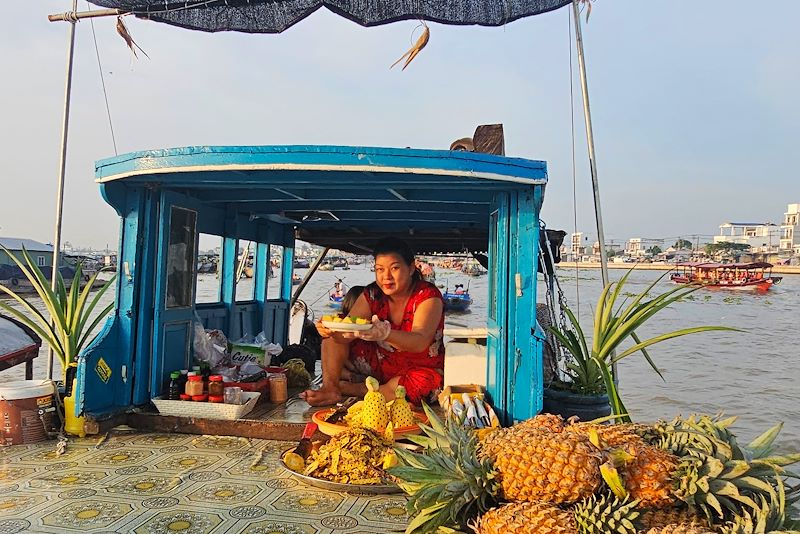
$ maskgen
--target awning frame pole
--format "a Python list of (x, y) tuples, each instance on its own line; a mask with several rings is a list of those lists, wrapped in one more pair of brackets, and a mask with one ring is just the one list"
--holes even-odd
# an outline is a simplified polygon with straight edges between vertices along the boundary
[(596, 224), (600, 246), (601, 274), (602, 282), (605, 287), (609, 282), (608, 269), (608, 259), (606, 249), (601, 211), (601, 207), (593, 132), (584, 54), (584, 49), (580, 21), (579, 0), (573, 0), (572, 5), (575, 24), (576, 45), (582, 92), (584, 116), (592, 183)]
[(317, 270), (331, 249), (331, 247), (326, 247), (316, 259), (310, 267), (304, 278), (296, 289), (290, 301), (290, 309), (297, 302), (302, 292), (310, 281), (311, 278)]
[[(66, 67), (66, 73), (61, 140), (61, 146), (57, 190), (56, 209), (55, 213), (56, 217), (54, 233), (51, 275), (51, 287), (55, 293), (57, 283), (62, 226), (63, 204), (63, 199), (65, 178), (68, 134), (73, 65), (75, 42), (75, 28), (78, 18), (69, 19), (70, 25), (68, 36), (68, 45)], [(53, 380), (54, 351), (51, 345), (48, 352), (47, 375), (49, 379)], [(77, 0), (73, 0), (72, 7), (73, 14), (77, 11)], [(66, 368), (61, 371), (66, 372)]]

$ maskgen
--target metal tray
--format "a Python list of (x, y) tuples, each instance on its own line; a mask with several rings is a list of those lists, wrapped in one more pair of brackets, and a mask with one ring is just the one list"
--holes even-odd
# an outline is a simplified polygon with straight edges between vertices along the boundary
[(293, 447), (283, 452), (280, 457), (280, 463), (281, 467), (298, 480), (315, 487), (333, 491), (357, 494), (391, 494), (402, 493), (402, 490), (397, 486), (393, 484), (358, 485), (334, 482), (309, 476), (293, 471), (287, 467), (283, 459), (285, 453), (295, 451)]

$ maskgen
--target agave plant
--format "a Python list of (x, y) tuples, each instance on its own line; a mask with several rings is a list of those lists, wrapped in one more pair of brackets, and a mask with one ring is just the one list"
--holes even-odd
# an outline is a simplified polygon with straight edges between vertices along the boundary
[(92, 338), (92, 332), (113, 308), (113, 303), (93, 314), (101, 298), (114, 282), (114, 276), (92, 295), (93, 288), (99, 272), (90, 277), (85, 287), (81, 290), (82, 271), (80, 263), (77, 264), (71, 286), (68, 291), (61, 273), (57, 270), (55, 291), (52, 289), (50, 283), (28, 252), (23, 247), (23, 260), (19, 259), (3, 246), (3, 249), (22, 271), (43, 303), (47, 313), (43, 313), (29, 299), (1, 284), (0, 290), (19, 304), (22, 309), (15, 308), (8, 302), (0, 301), (0, 309), (14, 316), (34, 331), (47, 342), (58, 357), (64, 370), (73, 363), (84, 347)]
[[(581, 393), (608, 393), (613, 414), (622, 422), (631, 422), (621, 398), (612, 371), (616, 363), (635, 353), (641, 353), (651, 367), (663, 380), (663, 376), (646, 349), (652, 345), (677, 337), (708, 331), (739, 331), (733, 328), (722, 326), (701, 326), (682, 329), (641, 340), (636, 332), (654, 315), (697, 290), (699, 286), (679, 286), (650, 298), (650, 293), (665, 275), (658, 278), (640, 293), (621, 299), (626, 281), (634, 269), (630, 269), (617, 283), (611, 282), (605, 286), (596, 305), (593, 320), (592, 338), (589, 342), (576, 316), (568, 308), (564, 310), (571, 324), (571, 328), (562, 330), (554, 327), (550, 329), (564, 347), (572, 356), (573, 360), (567, 365), (573, 389)], [(622, 350), (621, 345), (630, 339), (633, 344)]]

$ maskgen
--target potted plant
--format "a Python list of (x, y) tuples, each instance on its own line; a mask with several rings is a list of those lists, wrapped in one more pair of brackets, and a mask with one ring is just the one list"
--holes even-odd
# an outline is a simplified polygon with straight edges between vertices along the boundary
[(566, 366), (566, 380), (558, 382), (545, 391), (546, 402), (562, 415), (571, 415), (558, 408), (561, 403), (572, 403), (578, 406), (576, 414), (584, 420), (613, 414), (622, 422), (630, 421), (613, 372), (616, 363), (633, 354), (640, 353), (656, 373), (663, 379), (662, 374), (646, 349), (652, 345), (674, 338), (696, 333), (720, 330), (739, 331), (733, 328), (721, 326), (702, 326), (687, 328), (654, 336), (643, 341), (636, 332), (649, 320), (661, 311), (697, 290), (700, 286), (686, 285), (678, 286), (653, 297), (649, 294), (665, 275), (658, 278), (640, 293), (631, 295), (622, 292), (633, 268), (616, 283), (612, 282), (605, 286), (595, 307), (591, 341), (581, 327), (578, 319), (569, 308), (564, 310), (570, 324), (567, 328), (549, 328), (571, 357)]
[(77, 417), (74, 412), (74, 400), (71, 395), (77, 358), (82, 350), (93, 338), (93, 331), (114, 307), (112, 303), (95, 313), (95, 309), (103, 295), (113, 284), (115, 275), (92, 294), (99, 271), (91, 276), (82, 290), (81, 283), (83, 276), (81, 264), (77, 263), (71, 284), (68, 289), (61, 274), (57, 269), (55, 291), (28, 251), (23, 248), (23, 260), (18, 259), (7, 248), (2, 247), (8, 256), (15, 262), (29, 282), (41, 304), (1, 284), (0, 291), (11, 297), (20, 306), (16, 307), (5, 301), (0, 301), (0, 309), (15, 317), (31, 329), (50, 346), (62, 365), (65, 388), (65, 429), (71, 433), (83, 435), (83, 417)]

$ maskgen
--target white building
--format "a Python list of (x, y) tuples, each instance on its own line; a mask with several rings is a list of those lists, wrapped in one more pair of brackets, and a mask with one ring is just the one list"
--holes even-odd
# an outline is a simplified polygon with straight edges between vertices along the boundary
[(789, 204), (781, 227), (780, 242), (780, 251), (796, 254), (800, 254), (800, 204), (797, 203), (793, 204)]
[(777, 226), (772, 223), (750, 223), (728, 222), (720, 225), (720, 234), (714, 237), (714, 243), (718, 243), (725, 242), (739, 244), (745, 244), (750, 246), (750, 252), (763, 253), (772, 252), (776, 251), (779, 241), (778, 237), (780, 234)]
[(626, 255), (633, 257), (643, 256), (645, 252), (641, 238), (630, 238), (626, 243), (624, 251)]

